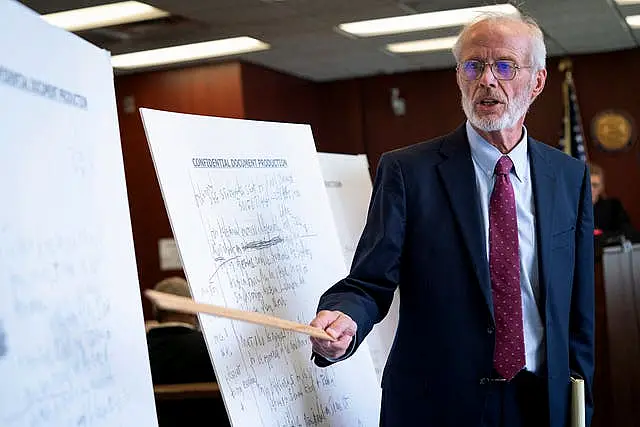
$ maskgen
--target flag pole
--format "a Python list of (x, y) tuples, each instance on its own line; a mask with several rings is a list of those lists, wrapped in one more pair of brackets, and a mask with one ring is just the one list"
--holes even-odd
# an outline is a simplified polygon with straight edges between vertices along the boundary
[(562, 142), (563, 150), (566, 154), (571, 155), (571, 130), (569, 89), (572, 79), (572, 63), (570, 59), (562, 59), (558, 65), (559, 71), (564, 72), (565, 76), (562, 86), (563, 101), (564, 107), (564, 114), (563, 121), (564, 129)]

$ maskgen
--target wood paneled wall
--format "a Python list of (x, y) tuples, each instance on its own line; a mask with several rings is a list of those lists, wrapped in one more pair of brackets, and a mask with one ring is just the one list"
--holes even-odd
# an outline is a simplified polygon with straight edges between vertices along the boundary
[(318, 84), (317, 99), (318, 111), (317, 120), (313, 124), (314, 135), (317, 147), (319, 151), (353, 154), (369, 153), (365, 136), (364, 114), (366, 109), (361, 99), (363, 80), (354, 79), (345, 81)]
[(308, 124), (314, 123), (317, 118), (317, 86), (312, 82), (252, 64), (242, 64), (241, 70), (243, 94), (244, 117), (248, 119)]
[[(459, 96), (453, 69), (380, 76), (366, 79), (363, 84), (363, 95), (365, 135), (369, 158), (373, 168), (376, 166), (380, 156), (383, 152), (433, 138), (450, 132), (463, 122), (464, 116), (459, 105)], [(395, 116), (391, 107), (391, 88), (399, 88), (399, 96), (405, 100), (406, 111), (404, 116)]]

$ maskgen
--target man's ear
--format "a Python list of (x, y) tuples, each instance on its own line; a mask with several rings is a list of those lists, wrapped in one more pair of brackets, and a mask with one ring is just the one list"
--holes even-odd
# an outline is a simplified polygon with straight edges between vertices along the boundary
[(543, 69), (537, 71), (535, 79), (533, 89), (532, 87), (531, 99), (532, 101), (541, 93), (545, 86), (547, 74), (547, 70), (543, 68)]

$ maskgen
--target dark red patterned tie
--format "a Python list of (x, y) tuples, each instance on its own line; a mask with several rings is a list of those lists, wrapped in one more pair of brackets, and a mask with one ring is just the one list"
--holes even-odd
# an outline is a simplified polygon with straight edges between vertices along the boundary
[(496, 330), (494, 361), (494, 369), (504, 378), (510, 380), (525, 366), (525, 359), (522, 306), (520, 286), (520, 263), (517, 218), (514, 191), (509, 178), (509, 174), (513, 166), (511, 159), (506, 156), (502, 156), (495, 166), (495, 185), (491, 196), (489, 210), (489, 259)]

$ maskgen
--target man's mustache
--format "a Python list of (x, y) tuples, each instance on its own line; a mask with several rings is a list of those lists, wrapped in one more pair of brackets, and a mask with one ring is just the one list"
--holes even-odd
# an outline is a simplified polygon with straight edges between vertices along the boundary
[(473, 98), (473, 103), (477, 103), (485, 99), (492, 99), (501, 103), (506, 103), (507, 102), (501, 94), (497, 92), (494, 92), (490, 90), (485, 90), (480, 93), (476, 93)]

